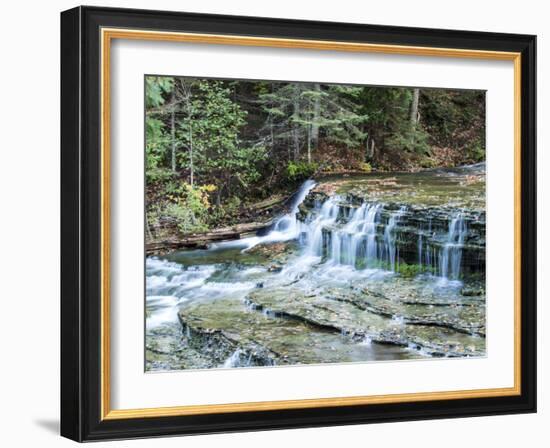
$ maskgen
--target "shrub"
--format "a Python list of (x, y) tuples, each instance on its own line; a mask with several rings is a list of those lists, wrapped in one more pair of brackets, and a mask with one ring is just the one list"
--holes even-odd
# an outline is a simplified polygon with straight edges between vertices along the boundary
[(361, 163), (359, 167), (360, 170), (366, 173), (370, 173), (372, 171), (372, 167), (370, 163), (364, 162), (365, 163)]
[(433, 271), (430, 267), (419, 264), (411, 264), (401, 263), (396, 267), (396, 271), (400, 274), (405, 277), (411, 278), (423, 273)]
[(179, 231), (185, 234), (204, 231), (208, 229), (207, 224), (203, 224), (188, 206), (176, 203), (169, 203), (164, 210), (165, 216), (174, 219)]
[[(423, 273), (431, 273), (434, 271), (431, 267), (418, 264), (410, 264), (402, 262), (395, 265), (395, 271), (404, 277), (411, 278)], [(361, 259), (356, 262), (355, 268), (360, 269), (365, 269), (365, 268), (390, 270), (391, 266), (389, 262), (382, 260), (370, 260), (367, 264), (367, 260)]]
[(180, 232), (185, 234), (205, 231), (208, 230), (208, 222), (210, 205), (209, 198), (209, 193), (215, 191), (216, 187), (212, 185), (193, 186), (185, 182), (171, 182), (166, 189), (169, 193), (165, 196), (168, 200), (162, 211), (162, 216), (173, 219), (174, 220)]
[(424, 157), (420, 160), (420, 164), (422, 168), (430, 169), (435, 168), (438, 166), (438, 163), (436, 159), (429, 157)]
[(292, 181), (301, 181), (306, 179), (312, 176), (318, 170), (319, 166), (317, 163), (313, 162), (311, 163), (299, 161), (297, 162), (290, 161), (287, 166), (287, 178)]
[(470, 148), (469, 152), (469, 156), (476, 162), (481, 162), (485, 160), (485, 150), (482, 146), (480, 142), (476, 142), (473, 147)]
[(209, 221), (213, 226), (226, 225), (237, 224), (238, 222), (239, 212), (241, 208), (241, 199), (237, 196), (232, 196), (224, 202), (219, 206), (214, 206), (209, 212)]

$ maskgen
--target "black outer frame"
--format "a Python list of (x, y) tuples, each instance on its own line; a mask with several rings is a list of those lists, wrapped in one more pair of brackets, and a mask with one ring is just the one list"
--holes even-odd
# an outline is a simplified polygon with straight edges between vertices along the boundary
[[(306, 427), (536, 412), (536, 73), (536, 36), (323, 22), (91, 7), (78, 7), (61, 13), (61, 436), (80, 441)], [(515, 396), (385, 404), (375, 404), (321, 408), (113, 420), (100, 420), (100, 356), (101, 304), (100, 263), (100, 99), (100, 27), (138, 29), (372, 43), (516, 52), (521, 52), (521, 230), (521, 395)]]

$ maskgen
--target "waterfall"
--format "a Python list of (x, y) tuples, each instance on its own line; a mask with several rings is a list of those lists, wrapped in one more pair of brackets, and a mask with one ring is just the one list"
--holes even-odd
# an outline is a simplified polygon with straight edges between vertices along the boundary
[(422, 254), (423, 250), (423, 237), (422, 233), (423, 229), (420, 229), (417, 244), (418, 260), (418, 264), (422, 266), (423, 260)]
[[(403, 225), (406, 220), (407, 207), (403, 206), (396, 210), (388, 210), (383, 203), (365, 202), (355, 207), (345, 196), (333, 195), (321, 202), (316, 200), (314, 207), (303, 221), (298, 219), (299, 207), (315, 185), (315, 181), (309, 180), (304, 183), (293, 197), (288, 212), (277, 219), (266, 234), (212, 245), (211, 249), (228, 248), (240, 248), (245, 251), (259, 244), (265, 244), (295, 240), (303, 247), (304, 260), (310, 263), (319, 257), (334, 265), (346, 265), (357, 269), (374, 268), (384, 268), (394, 272), (399, 271), (399, 264), (402, 259), (425, 267), (425, 272), (435, 272), (444, 279), (457, 280), (461, 277), (462, 250), (467, 233), (466, 221), (462, 213), (455, 214), (449, 222), (447, 232), (442, 235), (441, 225), (432, 227), (431, 217), (427, 226), (420, 226), (416, 233), (416, 240), (409, 242), (398, 240), (398, 235), (405, 233), (409, 235), (415, 231)], [(400, 249), (406, 253), (400, 255)]]
[(259, 244), (265, 244), (288, 241), (296, 239), (300, 236), (301, 228), (301, 223), (297, 218), (300, 204), (304, 201), (306, 197), (316, 184), (313, 180), (308, 180), (303, 183), (298, 191), (293, 197), (290, 206), (290, 211), (277, 219), (274, 223), (271, 229), (266, 235), (260, 236), (254, 236), (238, 240), (221, 242), (212, 244), (209, 248), (213, 250), (224, 249), (239, 248), (246, 251)]
[(331, 197), (323, 203), (321, 207), (318, 215), (315, 220), (307, 225), (306, 232), (308, 234), (307, 249), (307, 253), (311, 255), (322, 256), (324, 247), (323, 229), (332, 225), (336, 222), (339, 212), (339, 207), (337, 201), (337, 197)]
[(315, 182), (312, 180), (308, 180), (303, 183), (297, 193), (293, 197), (290, 206), (290, 212), (282, 216), (275, 221), (272, 231), (270, 234), (274, 232), (281, 232), (283, 236), (290, 236), (292, 240), (299, 232), (299, 222), (296, 217), (299, 207), (311, 189), (315, 186)]
[[(356, 207), (346, 203), (346, 197), (332, 196), (321, 203), (317, 203), (315, 207), (301, 225), (302, 241), (305, 247), (304, 253), (309, 256), (320, 257), (335, 265), (347, 265), (359, 269), (382, 267), (394, 272), (399, 271), (399, 264), (403, 257), (409, 263), (417, 263), (424, 268), (424, 272), (433, 272), (446, 279), (457, 280), (461, 277), (462, 248), (468, 231), (465, 218), (461, 212), (452, 216), (446, 232), (439, 227), (432, 227), (431, 217), (426, 224), (419, 226), (414, 237), (414, 230), (403, 225), (407, 214), (407, 206), (402, 206), (397, 210), (389, 211), (383, 204), (365, 202)], [(416, 238), (413, 242), (399, 241), (398, 236), (403, 232)], [(406, 254), (401, 254), (399, 250), (404, 250)]]
[(332, 246), (333, 250), (332, 259), (336, 264), (342, 264), (355, 266), (356, 258), (355, 248), (352, 249), (352, 245), (356, 246), (357, 243), (353, 244), (353, 240), (359, 238), (358, 228), (364, 219), (366, 205), (363, 203), (360, 207), (351, 211), (348, 217), (348, 222), (341, 230), (332, 232), (331, 237), (333, 242)]
[(311, 190), (316, 184), (314, 180), (308, 179), (302, 184), (297, 192), (292, 199), (290, 210), (290, 214), (296, 216), (298, 211), (299, 207), (305, 199)]
[(377, 259), (377, 243), (376, 239), (379, 211), (382, 205), (376, 204), (369, 208), (366, 214), (366, 218), (361, 230), (362, 234), (364, 234), (366, 238), (365, 258), (367, 262), (367, 267), (369, 267), (368, 262)]
[(366, 267), (370, 264), (370, 262), (377, 259), (377, 250), (376, 235), (380, 205), (378, 204), (367, 204), (363, 203), (359, 208), (355, 210), (348, 223), (344, 228), (345, 236), (344, 238), (346, 254), (344, 264), (356, 266), (358, 261), (362, 261), (362, 265)]
[(441, 277), (448, 279), (455, 280), (459, 279), (462, 254), (462, 250), (467, 232), (467, 226), (462, 214), (460, 213), (453, 217), (449, 223), (449, 227), (446, 240), (440, 251), (439, 264), (439, 273)]
[(252, 355), (251, 353), (247, 355), (247, 353), (240, 349), (237, 349), (227, 358), (221, 367), (225, 368), (246, 367), (251, 367)]
[(386, 227), (384, 233), (384, 243), (387, 255), (387, 260), (392, 271), (395, 271), (396, 265), (396, 260), (398, 260), (398, 250), (395, 243), (395, 232), (394, 230), (400, 218), (406, 210), (406, 207), (401, 207), (398, 211), (392, 214), (389, 219)]
[(371, 261), (377, 260), (378, 256), (377, 242), (376, 238), (379, 221), (380, 204), (370, 204), (364, 203), (359, 207), (351, 210), (347, 217), (347, 223), (338, 229), (338, 218), (340, 210), (338, 203), (342, 198), (335, 196), (327, 199), (317, 212), (317, 216), (312, 219), (307, 220), (301, 231), (307, 235), (307, 254), (321, 256), (326, 255), (333, 264), (368, 267)]

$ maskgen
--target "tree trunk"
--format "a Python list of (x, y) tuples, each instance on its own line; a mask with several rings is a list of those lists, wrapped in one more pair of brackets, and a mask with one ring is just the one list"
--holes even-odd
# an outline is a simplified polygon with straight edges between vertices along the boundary
[(271, 151), (272, 150), (273, 150), (275, 146), (274, 139), (274, 132), (273, 119), (270, 113), (269, 120), (270, 138)]
[(243, 236), (262, 229), (268, 228), (272, 221), (267, 221), (263, 222), (255, 222), (238, 224), (234, 226), (215, 229), (211, 231), (182, 236), (177, 238), (174, 237), (160, 241), (152, 241), (146, 242), (145, 246), (146, 254), (149, 255), (166, 253), (181, 248), (207, 248), (209, 243), (215, 241), (234, 240), (239, 239)]
[(221, 184), (217, 190), (216, 195), (216, 206), (219, 207), (221, 206), (221, 199), (223, 187), (223, 183), (222, 186)]
[(185, 80), (180, 80), (181, 88), (183, 92), (183, 96), (185, 99), (187, 111), (187, 117), (189, 129), (188, 130), (188, 142), (189, 164), (189, 170), (190, 174), (189, 179), (191, 187), (194, 185), (194, 158), (193, 139), (192, 126), (193, 120), (192, 113), (193, 115), (192, 102), (192, 88), (191, 84), (184, 81)]
[[(275, 147), (274, 134), (274, 121), (273, 117), (272, 112), (269, 112), (268, 119), (270, 133), (270, 137), (271, 151), (274, 151)], [(272, 82), (270, 85), (270, 91), (273, 95), (274, 90), (274, 86)], [(274, 107), (274, 102), (273, 100), (269, 103), (271, 109)]]
[(176, 174), (176, 150), (175, 127), (175, 88), (172, 94), (171, 121), (170, 119), (171, 126), (171, 167), (172, 173)]
[(293, 110), (293, 114), (295, 118), (293, 125), (293, 132), (294, 154), (294, 158), (295, 162), (298, 159), (300, 151), (299, 144), (299, 126), (296, 120), (298, 120), (300, 111), (299, 100), (299, 93), (297, 85), (294, 89)]
[(321, 89), (320, 84), (316, 83), (314, 87), (316, 94), (314, 101), (313, 121), (311, 130), (312, 134), (312, 141), (314, 149), (318, 149), (319, 133), (320, 109), (320, 97)]
[(369, 138), (368, 140), (367, 138), (367, 144), (366, 161), (368, 162), (372, 161), (374, 157), (375, 147), (375, 142), (373, 138)]
[(307, 145), (307, 161), (309, 165), (311, 162), (311, 151), (312, 131), (312, 126), (310, 125), (308, 126)]
[(410, 126), (413, 131), (416, 127), (418, 119), (419, 94), (419, 90), (420, 89), (417, 88), (413, 89), (413, 96), (411, 105), (410, 116)]
[(190, 179), (190, 184), (192, 188), (194, 184), (194, 172), (193, 149), (193, 143), (192, 124), (191, 101), (191, 99), (189, 99), (188, 113), (189, 121), (189, 157)]
[(148, 220), (148, 217), (146, 212), (145, 214), (145, 222), (147, 235), (148, 237), (151, 242), (154, 240), (150, 227)]

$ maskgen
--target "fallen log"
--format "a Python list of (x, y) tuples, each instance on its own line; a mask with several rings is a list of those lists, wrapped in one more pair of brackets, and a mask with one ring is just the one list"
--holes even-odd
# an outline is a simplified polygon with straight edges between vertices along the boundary
[(264, 228), (268, 227), (272, 221), (260, 223), (259, 222), (238, 224), (233, 226), (216, 229), (206, 232), (187, 235), (181, 238), (172, 238), (160, 241), (146, 242), (145, 248), (147, 255), (163, 254), (178, 249), (207, 249), (210, 242), (240, 239), (243, 235), (255, 232)]

